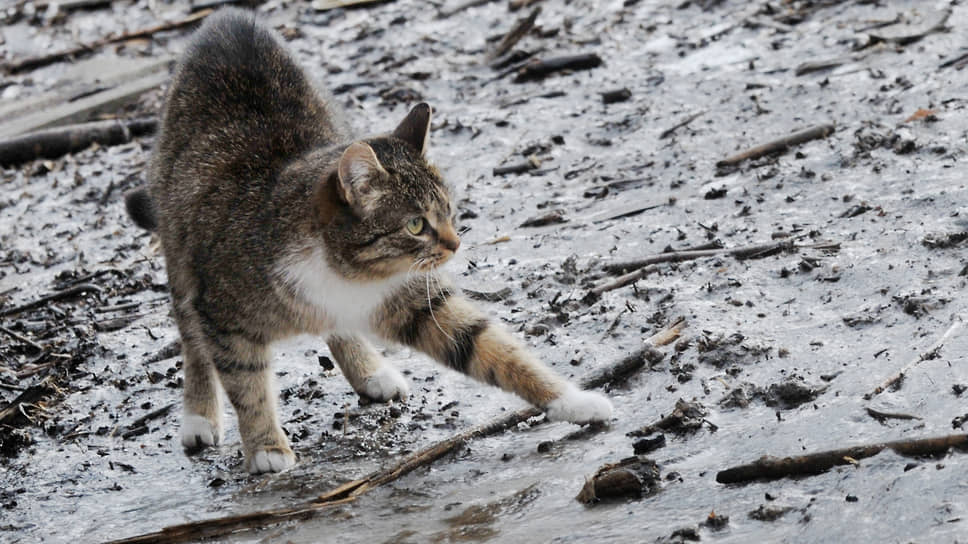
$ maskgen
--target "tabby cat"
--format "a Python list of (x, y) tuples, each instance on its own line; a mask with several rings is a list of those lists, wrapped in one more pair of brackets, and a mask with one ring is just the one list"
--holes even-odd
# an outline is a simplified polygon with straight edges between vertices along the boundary
[(174, 314), (181, 337), (184, 362), (184, 411), (180, 438), (187, 451), (217, 444), (223, 439), (219, 387), (224, 389), (238, 417), (247, 470), (254, 473), (286, 470), (296, 460), (278, 420), (269, 351), (272, 342), (301, 333), (323, 335), (344, 376), (359, 395), (378, 401), (407, 397), (408, 385), (401, 373), (384, 361), (364, 337), (370, 336), (416, 348), (450, 368), (514, 393), (546, 411), (549, 418), (579, 423), (609, 419), (613, 408), (603, 395), (581, 391), (536, 360), (521, 344), (466, 300), (439, 270), (459, 247), (449, 192), (438, 171), (425, 158), (432, 109), (427, 104), (416, 105), (390, 135), (355, 140), (338, 120), (335, 106), (322, 97), (273, 33), (242, 10), (224, 9), (209, 17), (190, 43), (174, 72), (148, 173), (148, 186), (127, 194), (127, 210), (138, 225), (158, 232), (166, 260)]

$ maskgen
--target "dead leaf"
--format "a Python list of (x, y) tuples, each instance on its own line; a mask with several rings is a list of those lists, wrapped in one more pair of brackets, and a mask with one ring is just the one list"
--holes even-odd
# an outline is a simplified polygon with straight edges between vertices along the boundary
[(906, 123), (914, 121), (923, 120), (927, 118), (936, 114), (936, 111), (934, 110), (919, 108), (916, 112), (902, 122)]

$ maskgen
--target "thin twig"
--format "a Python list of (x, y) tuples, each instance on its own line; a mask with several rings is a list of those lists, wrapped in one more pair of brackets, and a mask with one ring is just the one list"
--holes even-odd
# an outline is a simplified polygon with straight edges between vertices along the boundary
[(659, 135), (659, 139), (664, 139), (672, 135), (678, 129), (686, 126), (696, 119), (705, 114), (705, 111), (699, 111), (687, 117), (683, 120), (675, 125), (665, 130)]
[(3, 326), (0, 326), (0, 331), (17, 340), (28, 345), (38, 351), (44, 351), (44, 347), (30, 339), (19, 334)]
[(494, 50), (488, 56), (488, 60), (490, 61), (501, 57), (511, 50), (516, 44), (534, 28), (535, 22), (537, 17), (541, 11), (541, 7), (537, 6), (528, 16), (517, 21)]
[(738, 483), (761, 479), (776, 479), (790, 476), (819, 474), (837, 465), (853, 464), (854, 461), (873, 456), (886, 449), (890, 449), (901, 455), (913, 456), (918, 455), (936, 455), (946, 453), (951, 447), (968, 449), (968, 434), (956, 434), (946, 436), (921, 439), (910, 439), (824, 451), (800, 456), (782, 458), (765, 456), (752, 463), (734, 467), (718, 472), (716, 479), (719, 483)]
[(784, 151), (790, 147), (804, 143), (812, 140), (826, 137), (834, 132), (836, 126), (832, 123), (828, 123), (802, 130), (770, 142), (752, 148), (717, 162), (716, 166), (720, 168), (735, 166), (746, 160), (758, 158), (773, 153)]
[[(465, 431), (413, 453), (388, 468), (376, 471), (363, 478), (345, 483), (319, 496), (313, 501), (297, 506), (228, 517), (205, 520), (168, 527), (159, 531), (112, 542), (108, 544), (131, 544), (158, 543), (171, 544), (227, 535), (256, 528), (261, 529), (280, 522), (312, 518), (323, 510), (352, 501), (372, 489), (397, 479), (417, 468), (428, 465), (460, 447), (468, 441), (496, 434), (506, 430), (516, 428), (518, 424), (540, 415), (541, 411), (535, 408), (525, 408)], [(612, 365), (591, 374), (579, 383), (583, 388), (588, 389), (622, 382), (645, 366), (651, 353), (658, 346), (666, 345), (676, 339), (685, 324), (684, 320), (680, 319), (645, 341), (645, 347)]]
[(12, 308), (7, 309), (0, 311), (0, 317), (12, 315), (40, 306), (49, 302), (66, 298), (79, 294), (90, 292), (102, 293), (102, 289), (97, 285), (85, 283), (73, 286), (69, 288), (47, 295), (28, 303)]
[(653, 265), (640, 268), (636, 270), (623, 275), (612, 281), (589, 290), (585, 297), (585, 301), (593, 302), (597, 300), (603, 293), (621, 288), (627, 285), (634, 283), (640, 279), (651, 273), (658, 271), (658, 267)]
[(887, 419), (912, 420), (921, 420), (921, 417), (909, 414), (901, 413), (884, 412), (868, 407), (867, 406), (866, 413), (875, 419), (882, 422)]
[(914, 360), (905, 366), (870, 392), (864, 395), (864, 400), (869, 400), (890, 388), (897, 387), (903, 379), (906, 373), (924, 361), (937, 358), (938, 352), (945, 343), (964, 327), (965, 323), (965, 316), (961, 315), (956, 315), (954, 322), (938, 341)]

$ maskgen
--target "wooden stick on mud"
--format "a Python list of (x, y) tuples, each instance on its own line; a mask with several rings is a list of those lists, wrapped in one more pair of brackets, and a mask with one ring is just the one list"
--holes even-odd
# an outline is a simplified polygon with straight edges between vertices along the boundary
[(76, 46), (72, 48), (42, 55), (5, 63), (2, 68), (9, 74), (14, 74), (48, 65), (85, 53), (91, 52), (106, 45), (136, 39), (150, 37), (157, 33), (176, 29), (194, 24), (211, 14), (215, 10), (208, 9), (199, 11), (179, 20), (164, 23), (138, 30), (124, 33), (116, 36), (109, 36), (89, 43)]
[(659, 270), (655, 264), (666, 262), (677, 262), (724, 254), (728, 254), (740, 259), (756, 258), (765, 257), (782, 250), (791, 250), (804, 248), (827, 249), (839, 249), (839, 244), (830, 242), (805, 245), (796, 245), (792, 239), (786, 241), (733, 248), (727, 248), (688, 250), (665, 253), (641, 260), (606, 265), (604, 269), (610, 273), (624, 273), (614, 280), (590, 289), (583, 298), (584, 303), (591, 304), (597, 301), (604, 293), (621, 288), (634, 283), (648, 275)]
[(116, 145), (129, 142), (132, 138), (150, 134), (156, 130), (158, 120), (151, 118), (139, 118), (128, 120), (118, 119), (77, 124), (34, 132), (0, 142), (0, 167), (12, 166), (40, 158), (55, 158), (84, 149), (95, 143), (106, 146)]
[(938, 352), (944, 344), (965, 326), (965, 316), (960, 314), (954, 317), (954, 322), (938, 341), (933, 344), (930, 348), (921, 354), (914, 360), (905, 366), (870, 392), (864, 395), (864, 400), (869, 400), (890, 388), (897, 387), (906, 375), (906, 373), (924, 361), (934, 359), (938, 357)]
[(669, 262), (678, 262), (720, 255), (730, 255), (738, 259), (762, 258), (780, 251), (790, 251), (798, 249), (826, 249), (835, 250), (839, 249), (839, 243), (831, 242), (824, 242), (812, 244), (797, 245), (794, 240), (784, 240), (782, 241), (731, 248), (675, 251), (663, 253), (643, 259), (605, 265), (603, 269), (607, 272), (613, 274), (624, 274), (654, 264)]
[(716, 166), (720, 168), (734, 166), (748, 159), (755, 159), (772, 153), (784, 151), (790, 147), (804, 143), (812, 140), (826, 137), (834, 132), (836, 126), (832, 123), (828, 123), (802, 130), (770, 142), (752, 148), (717, 162)]
[(918, 455), (937, 455), (945, 453), (950, 448), (968, 449), (968, 434), (956, 434), (947, 436), (919, 439), (909, 439), (819, 452), (800, 456), (780, 458), (765, 456), (752, 463), (733, 467), (717, 473), (716, 480), (720, 483), (738, 483), (761, 479), (776, 479), (790, 476), (819, 474), (837, 465), (852, 464), (852, 461), (873, 456), (886, 449), (890, 449), (901, 455), (913, 456)]
[(0, 425), (13, 425), (18, 417), (24, 417), (28, 419), (23, 409), (26, 405), (33, 405), (43, 400), (50, 395), (56, 392), (56, 388), (47, 379), (39, 384), (28, 387), (4, 408), (0, 410)]
[(651, 273), (658, 271), (658, 266), (652, 266), (646, 266), (620, 276), (611, 282), (606, 283), (597, 287), (590, 289), (583, 299), (587, 302), (595, 302), (603, 293), (624, 287), (635, 282)]
[[(426, 466), (457, 449), (470, 440), (488, 436), (514, 428), (520, 423), (542, 414), (537, 408), (525, 408), (498, 418), (438, 442), (411, 454), (389, 467), (374, 472), (363, 478), (345, 483), (319, 496), (314, 500), (297, 506), (200, 521), (167, 527), (160, 531), (115, 541), (108, 544), (135, 544), (156, 543), (171, 544), (227, 535), (246, 530), (259, 529), (286, 521), (308, 519), (329, 508), (348, 503), (372, 489), (397, 479), (419, 467)], [(591, 374), (579, 382), (582, 388), (589, 389), (622, 382), (647, 365), (656, 347), (666, 345), (674, 341), (685, 326), (684, 319), (678, 319), (665, 329), (645, 340), (643, 348), (612, 365)]]
[(360, 8), (392, 1), (393, 0), (319, 0), (312, 2), (312, 9), (318, 12), (339, 8), (351, 9), (349, 8)]
[(9, 336), (31, 347), (37, 351), (44, 351), (44, 347), (34, 341), (15, 332), (3, 326), (0, 326), (0, 331)]
[(537, 2), (539, 2), (542, 0), (509, 0), (508, 5), (509, 11), (516, 11)]
[(687, 117), (675, 125), (665, 130), (659, 135), (659, 139), (664, 139), (670, 136), (675, 133), (678, 129), (686, 126), (696, 119), (705, 114), (705, 111), (699, 111)]
[(487, 57), (489, 61), (499, 58), (506, 54), (515, 45), (534, 28), (535, 22), (537, 17), (541, 11), (541, 7), (537, 6), (527, 17), (518, 20), (493, 51)]
[(88, 292), (94, 292), (99, 293), (103, 290), (95, 284), (83, 283), (39, 298), (35, 300), (25, 304), (4, 310), (0, 310), (0, 317), (16, 314), (42, 305), (52, 301), (67, 298), (76, 295)]
[(56, 3), (56, 6), (59, 11), (70, 11), (106, 7), (110, 5), (112, 0), (41, 0), (34, 3), (35, 9), (39, 12), (48, 9), (49, 6)]
[(566, 70), (587, 70), (600, 66), (603, 62), (601, 58), (596, 54), (592, 53), (558, 57), (530, 62), (518, 69), (514, 82), (519, 83), (541, 79), (555, 72)]

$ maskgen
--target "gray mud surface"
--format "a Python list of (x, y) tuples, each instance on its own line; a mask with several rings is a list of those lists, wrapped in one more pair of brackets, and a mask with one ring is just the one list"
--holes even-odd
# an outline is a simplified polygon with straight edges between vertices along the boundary
[[(962, 2), (549, 0), (518, 48), (543, 59), (578, 53), (597, 53), (602, 65), (521, 83), (487, 65), (487, 54), (528, 8), (512, 13), (504, 0), (440, 15), (458, 5), (403, 0), (350, 10), (315, 11), (306, 4), (276, 0), (261, 5), (263, 16), (283, 31), (301, 63), (329, 89), (362, 133), (389, 131), (417, 99), (435, 106), (430, 154), (457, 190), (465, 244), (448, 268), (468, 290), (504, 294), (482, 303), (561, 374), (577, 379), (640, 348), (644, 339), (682, 315), (689, 325), (663, 359), (608, 392), (617, 411), (608, 428), (566, 438), (579, 428), (565, 423), (529, 425), (466, 444), (460, 451), (312, 519), (225, 537), (223, 542), (964, 542), (968, 533), (968, 456), (957, 451), (931, 458), (906, 458), (889, 451), (815, 476), (727, 485), (716, 483), (716, 472), (766, 455), (787, 456), (860, 444), (961, 433), (968, 414), (966, 303), (968, 71), (964, 69), (968, 7)], [(363, 405), (328, 360), (322, 339), (304, 337), (276, 347), (282, 420), (300, 460), (293, 470), (273, 477), (245, 475), (232, 413), (224, 446), (190, 458), (177, 442), (181, 378), (162, 257), (124, 214), (121, 193), (139, 184), (153, 141), (150, 137), (2, 169), (0, 185), (0, 326), (0, 408), (16, 406), (0, 425), (0, 542), (95, 542), (123, 538), (190, 521), (294, 505), (524, 403), (436, 366), (418, 354), (392, 347), (387, 354), (411, 379), (414, 394), (406, 404)], [(122, 2), (68, 13), (5, 7), (0, 53), (8, 61), (188, 14), (186, 2)], [(135, 68), (181, 51), (188, 29), (101, 48), (91, 56), (6, 77), (0, 89), (0, 108), (14, 107), (51, 92), (70, 97), (104, 73)], [(613, 279), (603, 266), (716, 242), (730, 248), (786, 240), (805, 246), (832, 241), (839, 249), (800, 248), (740, 260), (727, 254), (662, 265), (632, 285), (587, 298), (588, 290)], [(574, 498), (598, 468), (631, 456), (643, 450), (659, 469), (656, 491), (584, 505)], [(824, 122), (836, 124), (832, 135), (724, 170), (715, 163), (745, 149)], [(673, 412), (680, 398), (703, 409), (675, 426), (627, 436)], [(157, 89), (115, 108), (109, 115), (154, 115), (161, 95)], [(533, 158), (541, 165), (522, 174), (493, 175), (493, 169)], [(868, 400), (864, 396), (910, 364), (901, 382)], [(835, 65), (797, 75), (799, 65), (831, 59)], [(605, 104), (601, 93), (625, 88), (628, 99)], [(21, 311), (17, 307), (58, 291), (64, 295)]]

